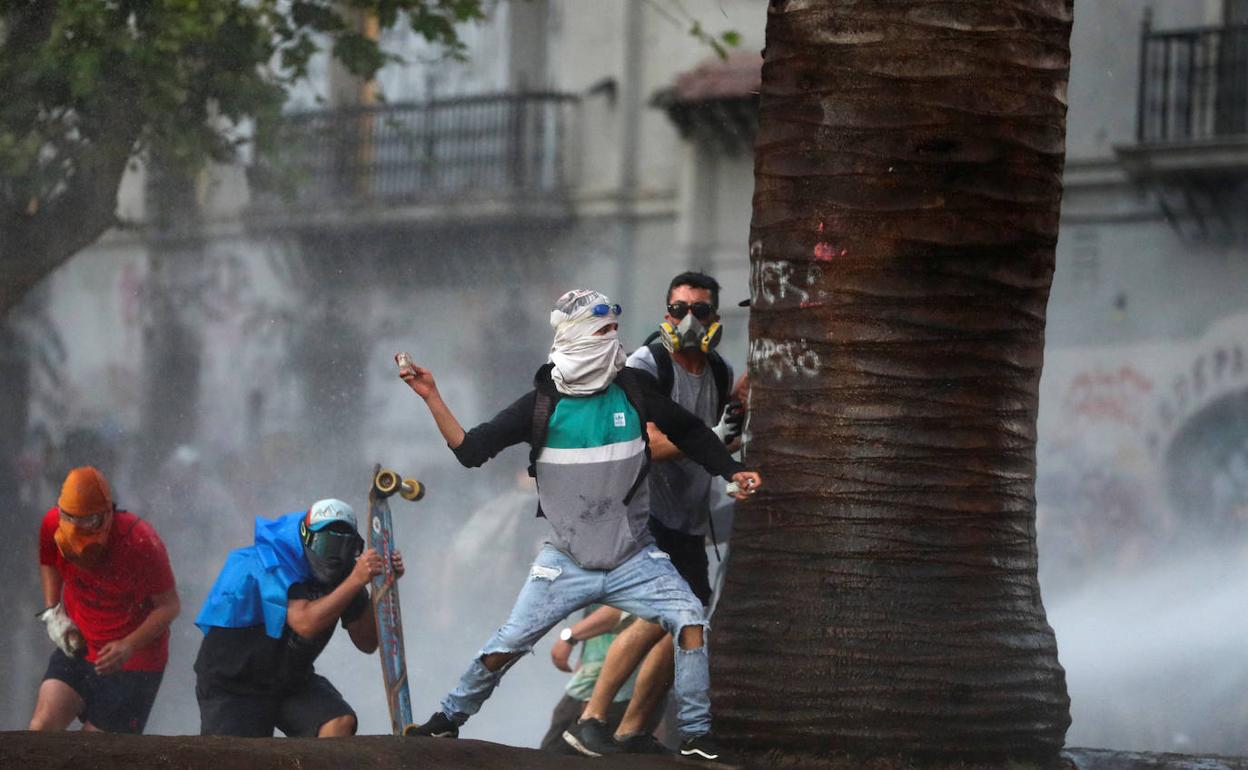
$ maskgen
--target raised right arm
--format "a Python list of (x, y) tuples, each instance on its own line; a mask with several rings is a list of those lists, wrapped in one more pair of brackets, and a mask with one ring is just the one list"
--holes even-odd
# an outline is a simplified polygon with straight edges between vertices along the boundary
[(466, 467), (478, 467), (507, 447), (526, 440), (530, 434), (536, 391), (532, 391), (504, 409), (489, 421), (481, 424), (466, 433), (441, 397), (431, 372), (405, 359), (402, 353), (395, 357), (400, 366), (399, 375), (425, 402), (440, 432), (459, 461)]
[(536, 399), (536, 390), (526, 394), (501, 411), (490, 420), (469, 430), (459, 445), (452, 448), (458, 460), (466, 467), (478, 467), (506, 448), (529, 440), (532, 429), (533, 415)]
[(425, 398), (425, 402), (441, 434), (447, 442), (448, 447), (454, 450), (463, 443), (466, 433), (452, 412), (435, 389), (430, 397)]

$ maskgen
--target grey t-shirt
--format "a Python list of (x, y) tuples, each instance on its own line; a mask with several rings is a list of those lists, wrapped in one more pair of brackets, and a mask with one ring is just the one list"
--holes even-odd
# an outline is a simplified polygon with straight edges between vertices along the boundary
[[(670, 460), (654, 462), (648, 475), (649, 482), (651, 515), (666, 527), (688, 534), (699, 535), (706, 533), (712, 490), (712, 476), (690, 459), (684, 456)], [(697, 375), (691, 373), (674, 360), (671, 399), (700, 418), (706, 424), (712, 427), (718, 423), (718, 396), (715, 379), (709, 364)], [(627, 365), (647, 372), (658, 378), (657, 364), (648, 346), (643, 346), (628, 357)], [(733, 380), (732, 367), (728, 364), (728, 382)]]

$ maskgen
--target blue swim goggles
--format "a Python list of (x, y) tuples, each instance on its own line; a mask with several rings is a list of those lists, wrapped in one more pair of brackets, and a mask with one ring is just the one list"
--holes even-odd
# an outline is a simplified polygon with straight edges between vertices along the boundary
[(590, 308), (592, 315), (599, 317), (604, 317), (612, 313), (617, 317), (622, 314), (622, 308), (620, 304), (616, 303), (613, 304), (601, 303)]

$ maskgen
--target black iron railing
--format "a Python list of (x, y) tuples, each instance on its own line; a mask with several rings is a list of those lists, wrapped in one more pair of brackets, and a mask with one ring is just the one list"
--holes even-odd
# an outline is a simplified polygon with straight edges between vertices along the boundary
[(286, 115), (280, 123), (259, 127), (265, 133), (253, 172), (260, 205), (351, 206), (373, 203), (387, 204), (457, 202), (467, 199), (523, 198), (560, 195), (568, 184), (569, 142), (576, 98), (558, 93), (485, 95), (433, 101), (427, 103), (339, 108)]
[(1137, 139), (1142, 143), (1193, 141), (1248, 134), (1248, 24), (1208, 27), (1163, 32), (1152, 30), (1150, 17), (1146, 14), (1141, 42)]

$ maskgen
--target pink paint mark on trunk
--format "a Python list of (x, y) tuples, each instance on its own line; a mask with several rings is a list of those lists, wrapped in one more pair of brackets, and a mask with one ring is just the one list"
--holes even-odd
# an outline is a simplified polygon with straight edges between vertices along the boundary
[(839, 249), (832, 244), (821, 241), (815, 244), (813, 255), (817, 261), (830, 261), (837, 257), (844, 257), (847, 253), (847, 249), (841, 248)]

